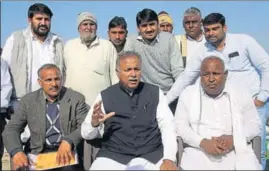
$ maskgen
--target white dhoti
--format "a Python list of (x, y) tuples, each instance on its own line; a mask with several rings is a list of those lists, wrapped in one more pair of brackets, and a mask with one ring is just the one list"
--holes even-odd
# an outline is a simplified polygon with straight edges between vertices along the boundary
[(156, 164), (152, 163), (145, 159), (141, 158), (135, 158), (130, 161), (127, 165), (122, 164), (114, 160), (108, 158), (102, 157), (98, 157), (93, 163), (90, 169), (91, 170), (160, 170), (160, 167), (163, 161), (163, 159), (162, 159)]

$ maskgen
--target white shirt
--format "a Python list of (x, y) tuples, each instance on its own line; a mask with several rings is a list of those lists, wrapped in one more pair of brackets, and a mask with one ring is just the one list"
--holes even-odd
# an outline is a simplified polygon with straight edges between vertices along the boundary
[[(27, 63), (27, 64), (30, 69), (31, 67), (31, 73), (28, 73), (28, 80), (31, 80), (29, 88), (30, 88), (30, 92), (34, 91), (40, 88), (40, 87), (37, 81), (38, 77), (37, 70), (43, 65), (47, 63), (54, 63), (54, 52), (53, 43), (57, 36), (53, 35), (51, 34), (53, 33), (49, 33), (47, 38), (46, 39), (43, 43), (40, 43), (33, 35), (31, 31), (31, 38), (32, 48), (31, 50), (28, 46), (28, 54), (32, 53), (33, 58), (32, 59), (32, 63), (29, 59)], [(12, 53), (14, 37), (14, 35), (11, 35), (7, 40), (5, 46), (4, 45), (2, 56), (7, 62), (10, 65)]]
[[(240, 87), (246, 87), (249, 92), (253, 97), (257, 97), (257, 99), (264, 102), (268, 99), (269, 95), (269, 56), (263, 48), (258, 44), (256, 40), (251, 37), (247, 35), (241, 34), (231, 34), (227, 33), (226, 36), (224, 49), (221, 52), (216, 50), (211, 44), (207, 43), (201, 44), (191, 58), (191, 60), (187, 66), (184, 72), (179, 76), (174, 84), (170, 90), (167, 94), (168, 103), (170, 103), (176, 99), (187, 85), (189, 85), (198, 77), (202, 60), (209, 56), (215, 56), (219, 57), (224, 60), (224, 62), (229, 72), (228, 76), (227, 78), (236, 84)], [(229, 55), (232, 56), (234, 57), (229, 57)]]
[(9, 107), (9, 103), (12, 92), (12, 88), (11, 79), (9, 71), (8, 63), (7, 65), (6, 61), (1, 58), (1, 111), (2, 113), (2, 108), (7, 108)]
[[(157, 112), (156, 116), (158, 124), (161, 134), (164, 151), (164, 155), (163, 159), (168, 159), (174, 161), (176, 161), (177, 146), (176, 136), (175, 125), (173, 119), (173, 115), (170, 109), (167, 104), (166, 99), (162, 91), (159, 88), (159, 102), (157, 108)], [(94, 128), (91, 124), (91, 120), (93, 112), (93, 107), (92, 107), (86, 117), (81, 127), (81, 133), (83, 138), (88, 140), (96, 138), (102, 136), (104, 132), (104, 124), (100, 124), (98, 127)], [(101, 94), (99, 94), (96, 99), (93, 105), (101, 100), (102, 100)], [(104, 108), (102, 103), (101, 109), (102, 108), (103, 113), (106, 113), (105, 112)]]
[[(177, 127), (177, 134), (182, 138), (185, 143), (191, 146), (184, 149), (184, 151), (181, 162), (183, 169), (190, 170), (202, 169), (227, 170), (235, 170), (235, 153), (232, 151), (225, 155), (216, 157), (205, 153), (200, 146), (200, 142), (205, 138), (210, 139), (217, 136), (226, 135), (232, 135), (232, 116), (230, 103), (232, 103), (226, 89), (216, 98), (212, 98), (208, 96), (202, 91), (201, 94), (201, 119), (198, 123), (191, 120), (190, 115), (191, 108), (193, 108), (195, 104), (190, 103), (192, 99), (196, 86), (188, 86), (182, 93), (180, 97), (175, 115), (175, 120)], [(243, 128), (246, 136), (246, 142), (252, 140), (255, 136), (259, 135), (261, 122), (259, 118), (251, 97), (248, 93), (239, 92), (238, 93), (239, 97), (237, 102), (240, 106), (240, 111), (243, 116), (244, 124)], [(192, 128), (196, 128), (197, 124), (198, 126), (197, 130)], [(197, 162), (193, 165), (194, 160)]]
[[(200, 46), (198, 45), (205, 43), (206, 41), (204, 35), (202, 35), (199, 40), (192, 39), (191, 37), (187, 36), (186, 35), (187, 41), (187, 55), (186, 64), (188, 64), (190, 60), (190, 58), (198, 47)], [(180, 51), (181, 53), (181, 36), (183, 35), (179, 35), (175, 36), (177, 42), (179, 46)]]

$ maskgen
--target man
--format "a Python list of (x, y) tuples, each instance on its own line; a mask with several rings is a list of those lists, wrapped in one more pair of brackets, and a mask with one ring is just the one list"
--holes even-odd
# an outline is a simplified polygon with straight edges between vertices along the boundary
[[(28, 93), (36, 90), (40, 88), (39, 84), (36, 82), (37, 78), (37, 71), (43, 64), (48, 63), (55, 63), (64, 73), (63, 50), (63, 42), (60, 37), (50, 31), (51, 25), (51, 21), (53, 14), (49, 7), (43, 4), (39, 3), (35, 3), (29, 7), (28, 12), (28, 19), (29, 27), (25, 30), (14, 32), (7, 40), (3, 50), (2, 58), (6, 60), (10, 67), (13, 85), (13, 91), (11, 99), (11, 104), (14, 110), (17, 108), (19, 101), (21, 97)], [(29, 129), (26, 129), (22, 137), (23, 141), (26, 142), (30, 136), (29, 133)]]
[[(9, 69), (8, 65), (5, 60), (1, 58), (1, 102), (0, 121), (0, 134), (1, 132), (0, 139), (0, 170), (2, 170), (2, 162), (1, 162), (4, 151), (4, 146), (2, 138), (2, 133), (6, 124), (6, 120), (4, 119), (8, 118), (8, 110), (10, 103), (9, 104), (12, 91), (11, 77), (10, 76)], [(1, 50), (2, 52), (2, 47)]]
[(99, 94), (96, 99), (93, 106), (83, 122), (81, 132), (84, 139), (91, 139), (102, 136), (102, 143), (101, 148), (97, 155), (97, 158), (92, 165), (91, 170), (122, 170), (138, 168), (141, 170), (177, 170), (175, 163), (177, 148), (175, 130), (175, 126), (173, 120), (173, 116), (168, 106), (163, 93), (158, 87), (144, 82), (140, 82), (141, 72), (141, 65), (142, 61), (140, 55), (132, 51), (127, 51), (119, 55), (116, 68), (120, 82), (106, 89)]
[(160, 31), (169, 32), (172, 34), (173, 30), (173, 21), (169, 14), (167, 12), (163, 11), (159, 12), (158, 15), (159, 27)]
[(115, 63), (117, 56), (117, 52), (112, 43), (107, 40), (100, 39), (96, 34), (97, 30), (97, 21), (96, 17), (92, 14), (88, 12), (83, 12), (79, 14), (77, 21), (77, 25), (80, 36), (79, 38), (76, 38), (67, 42), (64, 49), (65, 53), (66, 77), (66, 81), (65, 85), (85, 95), (86, 101), (88, 105), (92, 104), (97, 94), (101, 91), (110, 86), (118, 81), (114, 68), (115, 68)]
[(201, 44), (205, 43), (205, 39), (203, 35), (202, 26), (202, 17), (201, 13), (199, 9), (195, 7), (190, 7), (184, 12), (183, 23), (183, 27), (185, 30), (185, 34), (181, 35), (178, 35), (175, 37), (179, 46), (183, 60), (185, 69), (186, 65), (190, 60), (188, 57), (191, 57), (192, 55), (199, 46)]
[[(77, 22), (77, 26), (80, 36), (79, 38), (76, 38), (67, 42), (64, 49), (64, 53), (66, 70), (66, 81), (65, 86), (73, 89), (85, 95), (87, 105), (91, 105), (94, 101), (96, 96), (103, 90), (113, 84), (118, 82), (115, 70), (114, 70), (116, 62), (117, 55), (117, 51), (113, 45), (110, 41), (99, 38), (96, 34), (98, 25), (96, 17), (92, 14), (88, 12), (83, 12), (78, 15)], [(87, 170), (89, 169), (91, 162), (91, 157), (92, 153), (96, 153), (96, 148), (92, 149), (88, 144), (84, 144), (84, 152), (85, 150), (84, 159), (84, 169)], [(95, 146), (93, 142), (88, 142)]]
[(226, 82), (228, 72), (225, 68), (224, 62), (220, 58), (213, 56), (205, 58), (202, 62), (200, 72), (201, 81), (184, 89), (179, 99), (178, 105), (175, 116), (178, 134), (188, 146), (184, 150), (182, 157), (181, 164), (182, 169), (187, 170), (195, 170), (199, 169), (206, 170), (260, 170), (261, 166), (252, 149), (251, 140), (261, 132), (261, 123), (256, 109), (253, 103), (251, 96), (240, 88), (230, 83)]
[(27, 94), (21, 99), (18, 108), (12, 116), (3, 133), (4, 143), (8, 151), (12, 158), (13, 165), (13, 169), (28, 167), (30, 162), (34, 165), (33, 160), (30, 161), (23, 151), (21, 142), (19, 137), (21, 132), (28, 123), (31, 135), (30, 144), (30, 154), (36, 155), (48, 152), (57, 152), (57, 163), (60, 165), (67, 165), (73, 157), (73, 151), (83, 139), (80, 133), (81, 125), (88, 111), (83, 95), (68, 88), (62, 87), (62, 76), (59, 68), (53, 64), (44, 64), (38, 71), (38, 82), (40, 85), (41, 89)]
[(166, 96), (169, 104), (171, 102), (180, 95), (181, 91), (195, 80), (199, 74), (199, 67), (202, 61), (206, 56), (215, 55), (223, 59), (229, 72), (228, 79), (240, 87), (245, 87), (252, 96), (256, 107), (262, 121), (262, 163), (264, 169), (266, 161), (265, 159), (266, 147), (265, 143), (266, 131), (266, 122), (269, 112), (268, 113), (269, 104), (268, 100), (269, 94), (269, 56), (261, 46), (250, 36), (242, 34), (234, 34), (226, 33), (227, 27), (225, 24), (225, 17), (219, 13), (212, 13), (204, 18), (203, 25), (205, 33), (205, 37), (207, 41), (204, 45), (199, 47), (199, 48), (191, 58), (191, 60), (185, 71), (178, 79)]
[(127, 28), (127, 24), (124, 18), (122, 17), (115, 16), (114, 18), (110, 20), (108, 27), (108, 35), (109, 39), (116, 49), (118, 54), (122, 52), (126, 41), (126, 39), (128, 32)]
[[(137, 14), (136, 18), (139, 35), (135, 35), (128, 37), (124, 49), (126, 51), (134, 51), (138, 53), (143, 57), (142, 68), (142, 75), (141, 77), (142, 81), (155, 85), (159, 86), (165, 94), (169, 91), (173, 84), (175, 80), (183, 70), (183, 64), (180, 52), (178, 46), (174, 37), (172, 34), (165, 32), (159, 32), (158, 21), (158, 17), (155, 11), (148, 9), (144, 9)], [(176, 102), (170, 106), (173, 113), (176, 106)]]

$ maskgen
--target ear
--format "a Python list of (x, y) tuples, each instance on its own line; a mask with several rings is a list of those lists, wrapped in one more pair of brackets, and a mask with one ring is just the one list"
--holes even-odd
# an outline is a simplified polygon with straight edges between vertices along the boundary
[(224, 25), (223, 28), (224, 32), (227, 32), (227, 25)]
[(109, 35), (109, 31), (108, 29), (107, 34), (108, 38), (110, 39)]
[(37, 80), (39, 85), (40, 85), (41, 88), (42, 86), (42, 81), (39, 77)]
[(226, 78), (228, 75), (228, 70), (226, 70), (224, 74)]
[(28, 25), (32, 25), (31, 24), (32, 19), (28, 17)]

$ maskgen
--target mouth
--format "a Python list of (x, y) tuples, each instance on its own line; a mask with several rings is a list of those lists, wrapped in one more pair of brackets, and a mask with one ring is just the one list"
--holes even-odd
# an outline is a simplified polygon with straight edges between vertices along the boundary
[(48, 29), (48, 28), (43, 26), (38, 28), (40, 29), (38, 30), (47, 31)]
[(129, 83), (132, 84), (137, 84), (137, 81), (139, 80), (129, 80)]
[(211, 89), (213, 89), (217, 87), (217, 85), (215, 84), (210, 84), (206, 86), (209, 87)]

